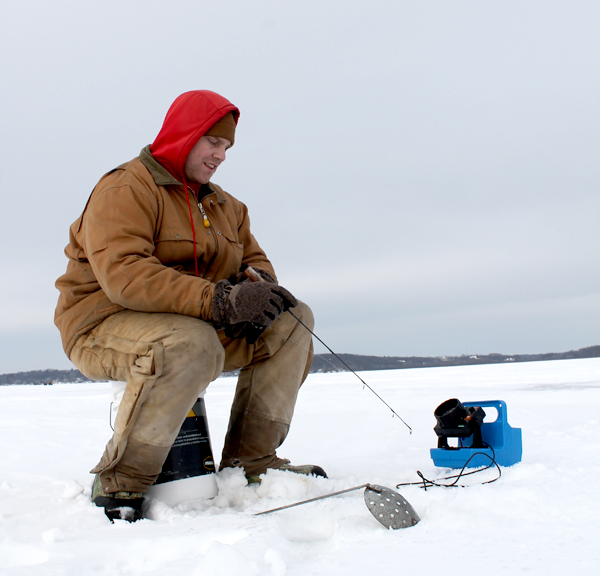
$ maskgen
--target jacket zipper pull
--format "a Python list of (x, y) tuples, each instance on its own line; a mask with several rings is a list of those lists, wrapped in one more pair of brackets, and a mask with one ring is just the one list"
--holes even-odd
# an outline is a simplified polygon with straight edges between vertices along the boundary
[(210, 223), (208, 219), (204, 209), (201, 203), (199, 201), (198, 205), (201, 212), (203, 216), (203, 223), (205, 228), (209, 228), (210, 227)]

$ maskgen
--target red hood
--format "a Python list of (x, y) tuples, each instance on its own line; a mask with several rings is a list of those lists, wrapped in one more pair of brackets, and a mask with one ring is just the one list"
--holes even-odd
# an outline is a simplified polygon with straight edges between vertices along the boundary
[(195, 144), (214, 124), (228, 113), (232, 111), (237, 124), (239, 116), (239, 109), (226, 99), (215, 92), (204, 90), (197, 90), (184, 93), (175, 100), (168, 111), (161, 129), (157, 137), (150, 148), (153, 157), (179, 181), (184, 182), (183, 168), (188, 155)]

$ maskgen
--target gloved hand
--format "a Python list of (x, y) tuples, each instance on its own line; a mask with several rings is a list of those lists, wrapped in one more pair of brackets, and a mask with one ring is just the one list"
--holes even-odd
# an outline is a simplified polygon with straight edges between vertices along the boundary
[(226, 336), (234, 338), (245, 338), (249, 344), (253, 344), (281, 313), (298, 304), (296, 298), (287, 290), (281, 286), (267, 282), (243, 282), (234, 286), (227, 280), (222, 280), (217, 283), (214, 293), (212, 307), (213, 323), (218, 330), (224, 327)]

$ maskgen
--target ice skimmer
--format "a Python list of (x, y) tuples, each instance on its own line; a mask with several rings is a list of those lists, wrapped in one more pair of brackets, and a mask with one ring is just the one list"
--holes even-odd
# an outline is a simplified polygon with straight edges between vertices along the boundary
[(402, 495), (392, 489), (377, 485), (365, 484), (332, 493), (281, 507), (265, 511), (255, 514), (255, 516), (267, 514), (328, 498), (364, 488), (364, 500), (367, 507), (376, 520), (389, 529), (394, 529), (407, 528), (416, 525), (420, 520), (418, 515), (410, 504)]

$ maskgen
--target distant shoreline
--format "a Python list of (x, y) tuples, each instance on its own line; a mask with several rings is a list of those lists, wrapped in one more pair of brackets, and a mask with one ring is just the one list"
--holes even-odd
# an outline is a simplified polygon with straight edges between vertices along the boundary
[[(600, 344), (568, 352), (519, 355), (506, 355), (494, 353), (482, 355), (443, 356), (433, 357), (415, 357), (369, 356), (343, 353), (338, 355), (352, 370), (359, 371), (423, 368), (430, 367), (477, 365), (511, 362), (525, 362), (590, 358), (600, 357)], [(92, 381), (75, 369), (67, 370), (59, 370), (49, 369), (0, 375), (0, 386), (9, 385), (49, 385), (55, 382), (72, 383)], [(349, 371), (334, 355), (328, 353), (315, 355), (310, 372), (315, 373)]]
[[(473, 355), (426, 357), (388, 357), (366, 356), (350, 354), (337, 354), (352, 370), (358, 371), (371, 370), (405, 369), (433, 367), (493, 364), (509, 362), (527, 362), (600, 357), (600, 345), (597, 345), (561, 353), (521, 354), (506, 355), (496, 353)], [(332, 354), (319, 354), (314, 360), (310, 372), (321, 372), (348, 371)]]

